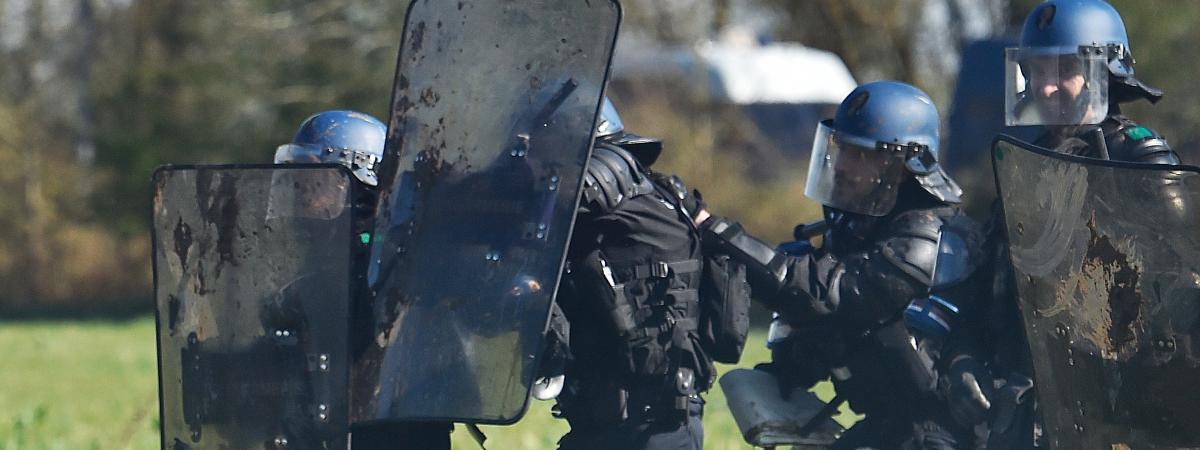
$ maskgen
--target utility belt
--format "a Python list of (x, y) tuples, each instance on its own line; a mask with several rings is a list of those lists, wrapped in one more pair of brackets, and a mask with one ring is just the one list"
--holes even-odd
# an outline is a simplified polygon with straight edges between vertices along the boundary
[(570, 422), (573, 429), (600, 428), (613, 426), (624, 421), (681, 423), (687, 420), (689, 415), (698, 412), (695, 405), (700, 403), (694, 372), (689, 368), (681, 368), (669, 376), (633, 376), (622, 380), (617, 377), (568, 377), (569, 386), (559, 398), (558, 415), (565, 418)]
[(699, 272), (702, 267), (702, 261), (695, 259), (673, 262), (668, 262), (658, 261), (651, 263), (613, 269), (613, 273), (616, 278), (616, 282), (623, 283), (637, 279), (667, 278), (673, 275), (680, 275)]

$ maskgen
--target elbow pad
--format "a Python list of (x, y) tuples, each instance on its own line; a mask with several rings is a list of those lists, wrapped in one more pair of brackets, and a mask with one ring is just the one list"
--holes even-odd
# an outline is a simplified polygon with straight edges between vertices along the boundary
[(723, 217), (713, 216), (702, 224), (703, 239), (706, 245), (710, 245), (729, 255), (735, 260), (745, 265), (752, 278), (768, 280), (772, 283), (771, 290), (778, 291), (782, 286), (787, 275), (786, 256), (778, 252), (772, 247), (757, 238), (748, 234), (739, 223)]

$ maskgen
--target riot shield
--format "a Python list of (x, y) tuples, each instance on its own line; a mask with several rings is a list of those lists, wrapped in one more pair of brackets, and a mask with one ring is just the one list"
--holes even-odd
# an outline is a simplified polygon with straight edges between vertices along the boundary
[(1194, 206), (1200, 186), (1200, 169), (1186, 166), (1158, 166), (1097, 160), (1062, 155), (1002, 136), (993, 144), (994, 170), (1003, 208), (1020, 307), (1036, 373), (1038, 408), (1045, 423), (1045, 436), (1054, 449), (1116, 448), (1175, 448), (1200, 446), (1200, 386), (1195, 381), (1200, 379), (1200, 232), (1200, 218)]
[(620, 16), (616, 0), (493, 1), (413, 1), (407, 17), (396, 78), (377, 223), (368, 278), (374, 293), (374, 340), (354, 366), (353, 420), (446, 420), (485, 423), (511, 423), (524, 414), (553, 297), (560, 276)]
[(154, 175), (153, 258), (158, 340), (162, 449), (218, 449), (347, 448), (348, 410), (351, 217), (350, 200), (354, 185), (350, 173), (340, 166), (205, 166), (162, 168)]

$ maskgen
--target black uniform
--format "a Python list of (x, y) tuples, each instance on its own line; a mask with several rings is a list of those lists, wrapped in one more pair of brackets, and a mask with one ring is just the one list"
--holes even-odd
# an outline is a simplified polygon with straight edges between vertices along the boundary
[[(981, 253), (981, 232), (976, 224), (952, 206), (932, 198), (911, 180), (903, 185), (896, 206), (884, 218), (856, 215), (825, 207), (826, 222), (830, 225), (822, 247), (806, 255), (782, 255), (744, 232), (738, 224), (717, 217), (705, 223), (706, 238), (717, 242), (746, 264), (754, 298), (781, 313), (794, 331), (782, 354), (778, 345), (773, 358), (781, 375), (799, 376), (798, 384), (810, 384), (831, 374), (839, 397), (848, 400), (855, 411), (866, 414), (867, 419), (853, 426), (833, 447), (851, 449), (867, 446), (877, 448), (971, 448), (973, 439), (968, 428), (955, 424), (937, 387), (939, 374), (953, 359), (942, 353), (971, 352), (971, 339), (958, 339), (966, 344), (937, 343), (936, 347), (922, 342), (907, 327), (902, 314), (913, 299), (929, 295), (941, 228), (949, 223), (966, 232), (967, 251), (974, 255)], [(956, 294), (960, 304), (974, 299), (969, 288)]]
[[(558, 444), (563, 449), (702, 449), (702, 393), (713, 383), (714, 371), (710, 350), (720, 350), (719, 336), (724, 329), (719, 304), (731, 294), (713, 297), (712, 280), (706, 281), (719, 265), (705, 264), (699, 232), (693, 222), (687, 191), (678, 179), (651, 173), (628, 150), (598, 140), (587, 170), (563, 282), (557, 300), (570, 324), (569, 346), (572, 357), (565, 368), (566, 386), (558, 398), (558, 411), (570, 422), (571, 430)], [(742, 341), (748, 324), (743, 307), (740, 312)], [(736, 287), (745, 283), (725, 278), (720, 285)], [(748, 292), (743, 288), (738, 292), (748, 306)], [(737, 342), (733, 353), (740, 353), (741, 342)]]
[[(1005, 390), (998, 391), (997, 407), (993, 414), (989, 448), (1036, 448), (1036, 411), (1029, 389), (1032, 385), (1033, 368), (1018, 306), (1017, 291), (1008, 252), (1008, 241), (1002, 209), (998, 200), (994, 206), (987, 233), (994, 260), (992, 270), (995, 274), (991, 303), (984, 307), (986, 330), (984, 345), (993, 373), (1004, 381)], [(1048, 127), (1034, 143), (1039, 146), (1075, 156), (1152, 164), (1181, 164), (1181, 160), (1160, 134), (1129, 119), (1114, 108), (1113, 112), (1098, 125)], [(1151, 185), (1128, 186), (1149, 201), (1168, 203), (1174, 217), (1164, 217), (1163, 221), (1185, 220), (1190, 206), (1186, 187), (1168, 173)]]

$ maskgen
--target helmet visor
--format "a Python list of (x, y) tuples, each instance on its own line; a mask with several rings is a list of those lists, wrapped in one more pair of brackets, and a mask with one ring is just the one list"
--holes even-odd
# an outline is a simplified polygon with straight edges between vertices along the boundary
[(294, 163), (300, 164), (309, 163), (336, 163), (350, 168), (356, 178), (363, 183), (370, 186), (376, 186), (378, 181), (375, 171), (375, 167), (378, 161), (377, 157), (368, 153), (346, 149), (337, 149), (308, 144), (285, 144), (277, 147), (273, 161), (277, 164)]
[(850, 212), (873, 216), (885, 216), (895, 205), (898, 187), (904, 178), (906, 157), (903, 152), (883, 149), (871, 140), (838, 132), (832, 129), (828, 120), (818, 124), (809, 168), (805, 191), (806, 196), (824, 205)]
[(1108, 47), (1064, 47), (1006, 48), (1006, 126), (1028, 125), (1072, 125), (1100, 123), (1108, 113)]
[(326, 220), (337, 218), (349, 208), (346, 191), (349, 187), (347, 179), (342, 173), (324, 168), (315, 168), (311, 170), (285, 170), (275, 171), (272, 176), (267, 208), (267, 220), (296, 218)]

